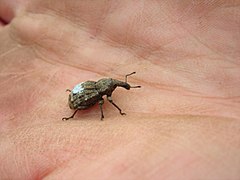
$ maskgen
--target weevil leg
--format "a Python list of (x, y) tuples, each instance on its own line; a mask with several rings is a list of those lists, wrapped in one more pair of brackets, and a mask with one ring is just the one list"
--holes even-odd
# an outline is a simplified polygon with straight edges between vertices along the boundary
[(126, 115), (126, 113), (123, 113), (121, 109), (114, 103), (111, 96), (107, 96), (108, 101), (118, 109), (121, 115)]
[(101, 120), (105, 119), (104, 118), (102, 106), (104, 103), (104, 99), (100, 99), (98, 103), (100, 108), (101, 114)]
[(67, 117), (62, 118), (63, 122), (64, 120), (68, 120), (74, 117), (74, 116), (77, 112), (79, 109), (75, 110), (75, 112), (71, 115), (73, 116)]
[(70, 89), (66, 89), (66, 92), (71, 92), (71, 90)]

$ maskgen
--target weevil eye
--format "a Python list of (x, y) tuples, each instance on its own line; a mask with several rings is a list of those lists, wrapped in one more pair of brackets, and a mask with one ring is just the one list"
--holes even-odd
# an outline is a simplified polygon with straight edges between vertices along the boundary
[(130, 89), (130, 85), (128, 84), (126, 84), (125, 87), (128, 91)]

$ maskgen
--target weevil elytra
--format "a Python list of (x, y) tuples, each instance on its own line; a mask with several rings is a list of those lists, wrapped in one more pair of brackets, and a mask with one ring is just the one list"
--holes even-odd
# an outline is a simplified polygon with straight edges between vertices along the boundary
[(118, 109), (120, 114), (122, 115), (126, 115), (113, 101), (111, 96), (116, 87), (122, 87), (128, 90), (130, 90), (130, 88), (139, 88), (142, 86), (131, 86), (131, 85), (127, 83), (127, 77), (131, 75), (136, 73), (137, 72), (132, 72), (132, 73), (125, 75), (125, 82), (110, 78), (104, 78), (97, 81), (89, 81), (83, 82), (77, 85), (71, 90), (67, 89), (68, 90), (65, 90), (70, 92), (68, 102), (70, 108), (75, 110), (75, 112), (69, 117), (65, 117), (61, 119), (64, 120), (68, 120), (74, 117), (78, 110), (81, 110), (86, 109), (92, 106), (97, 103), (98, 103), (100, 108), (101, 114), (101, 121), (104, 118), (102, 106), (104, 102), (103, 96), (106, 95), (109, 102)]

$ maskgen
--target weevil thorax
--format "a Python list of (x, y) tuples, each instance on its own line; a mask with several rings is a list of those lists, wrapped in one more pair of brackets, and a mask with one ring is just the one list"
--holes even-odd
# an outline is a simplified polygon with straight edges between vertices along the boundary
[(128, 90), (130, 89), (130, 85), (128, 83), (114, 79), (110, 78), (103, 78), (105, 79), (100, 79), (100, 80), (96, 82), (96, 86), (99, 92), (103, 97), (103, 95), (107, 95), (111, 96), (112, 92), (117, 88), (115, 87), (122, 87)]

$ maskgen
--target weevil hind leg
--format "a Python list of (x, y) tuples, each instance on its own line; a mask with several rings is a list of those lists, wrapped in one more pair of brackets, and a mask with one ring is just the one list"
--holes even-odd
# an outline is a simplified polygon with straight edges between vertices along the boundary
[(79, 109), (75, 110), (75, 112), (71, 115), (73, 116), (67, 117), (62, 118), (63, 121), (68, 120), (73, 118)]
[(123, 113), (121, 109), (114, 103), (111, 96), (107, 96), (108, 101), (118, 109), (120, 114), (122, 115), (126, 115), (126, 113)]
[(98, 103), (100, 108), (101, 114), (101, 120), (105, 119), (104, 118), (102, 106), (104, 103), (104, 99), (100, 99)]
[(71, 90), (70, 89), (66, 89), (66, 92), (71, 92)]

